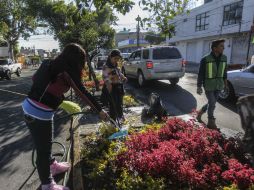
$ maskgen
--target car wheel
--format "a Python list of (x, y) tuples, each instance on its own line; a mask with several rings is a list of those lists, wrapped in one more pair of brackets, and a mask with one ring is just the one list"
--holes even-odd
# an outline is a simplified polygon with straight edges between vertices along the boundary
[(172, 78), (174, 79), (169, 79), (169, 80), (171, 84), (171, 85), (175, 86), (179, 81), (179, 78)]
[(228, 88), (227, 88), (223, 90), (219, 93), (219, 98), (226, 101), (235, 100), (236, 97), (235, 94), (233, 87), (231, 84), (231, 83), (228, 82)]
[(143, 87), (145, 85), (145, 81), (146, 82), (143, 74), (142, 71), (139, 71), (138, 74), (138, 83), (139, 87)]
[(21, 69), (19, 67), (16, 72), (16, 74), (19, 78), (21, 74)]
[(6, 78), (7, 80), (11, 80), (11, 74), (10, 70), (7, 70), (6, 73)]

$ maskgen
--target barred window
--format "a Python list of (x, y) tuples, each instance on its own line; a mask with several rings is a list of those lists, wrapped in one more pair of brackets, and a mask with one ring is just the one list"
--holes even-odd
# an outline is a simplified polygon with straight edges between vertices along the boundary
[(240, 2), (233, 3), (229, 5), (224, 6), (223, 24), (223, 26), (224, 26), (240, 23), (242, 19), (243, 2), (244, 1), (238, 1)]
[(207, 12), (200, 14), (196, 16), (196, 31), (198, 31), (207, 30), (209, 25), (209, 17), (208, 13), (210, 12)]

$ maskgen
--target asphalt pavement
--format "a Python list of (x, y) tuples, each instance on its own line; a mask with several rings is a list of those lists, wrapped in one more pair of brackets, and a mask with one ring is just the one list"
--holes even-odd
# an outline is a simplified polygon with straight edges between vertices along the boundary
[[(31, 85), (31, 76), (36, 70), (36, 68), (32, 68), (23, 70), (21, 77), (13, 76), (12, 80), (0, 80), (0, 162), (0, 178), (1, 190), (17, 190), (23, 182), (29, 175), (33, 169), (31, 158), (31, 152), (33, 148), (32, 141), (28, 130), (24, 123), (21, 105), (24, 99), (24, 95), (28, 93)], [(196, 94), (196, 81), (197, 75), (193, 73), (186, 73), (185, 77), (181, 79), (177, 86), (171, 86), (168, 80), (150, 82), (145, 88), (138, 88), (135, 80), (130, 80), (126, 86), (128, 90), (134, 93), (137, 98), (147, 104), (148, 97), (151, 92), (155, 92), (159, 94), (169, 114), (173, 116), (182, 116), (190, 114), (193, 110), (198, 109), (207, 102), (206, 98), (204, 94), (200, 96)], [(215, 116), (217, 119), (217, 123), (220, 128), (240, 132), (242, 131), (241, 127), (240, 118), (238, 114), (234, 103), (219, 102), (216, 107)], [(55, 133), (56, 140), (68, 145), (66, 138), (69, 134), (68, 130), (70, 125), (68, 119), (67, 120), (55, 123)], [(23, 189), (37, 189), (39, 186), (39, 182), (37, 173), (35, 173)], [(204, 122), (208, 122), (206, 113), (202, 118)]]
[[(31, 68), (29, 69), (24, 69), (22, 72), (21, 77), (13, 76), (12, 80), (0, 80), (0, 178), (1, 190), (18, 190), (19, 188), (32, 171), (33, 169), (31, 157), (33, 146), (32, 140), (28, 130), (23, 120), (23, 112), (21, 106), (22, 102), (29, 90), (32, 82), (31, 78), (33, 74), (38, 68)], [(70, 125), (68, 119), (60, 122), (55, 123), (55, 127), (54, 134), (56, 140), (64, 144), (68, 147), (68, 143), (65, 138), (70, 135), (68, 129)], [(38, 188), (40, 184), (38, 177), (37, 172), (35, 172), (23, 189), (26, 190), (34, 190)], [(56, 150), (59, 147), (55, 147)], [(61, 181), (61, 178), (57, 179)]]

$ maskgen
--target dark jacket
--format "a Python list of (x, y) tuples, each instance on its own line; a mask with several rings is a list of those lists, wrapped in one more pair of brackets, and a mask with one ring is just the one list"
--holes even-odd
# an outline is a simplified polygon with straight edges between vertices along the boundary
[(71, 88), (73, 88), (75, 92), (81, 99), (85, 103), (92, 107), (95, 110), (99, 112), (102, 110), (101, 106), (99, 105), (92, 95), (88, 92), (80, 81), (81, 80), (77, 80), (77, 77), (70, 77), (70, 75), (66, 72), (62, 72), (52, 79), (48, 70), (49, 70), (47, 65), (40, 67), (33, 77), (33, 84), (31, 89), (28, 95), (28, 97), (41, 103), (55, 110), (62, 102), (64, 98), (64, 93), (65, 93)]

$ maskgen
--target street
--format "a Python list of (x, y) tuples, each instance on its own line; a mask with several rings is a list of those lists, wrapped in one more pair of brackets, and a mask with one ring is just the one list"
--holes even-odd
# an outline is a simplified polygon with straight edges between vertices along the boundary
[[(32, 161), (32, 139), (26, 126), (23, 120), (23, 113), (21, 105), (24, 98), (23, 94), (27, 94), (30, 88), (31, 82), (31, 78), (32, 74), (37, 70), (32, 68), (30, 69), (26, 69), (22, 71), (21, 77), (13, 76), (12, 80), (0, 80), (0, 156), (0, 178), (1, 190), (17, 190), (22, 184), (33, 170)], [(66, 138), (68, 134), (68, 123), (61, 122), (61, 126), (58, 122), (55, 126), (54, 136), (55, 136), (57, 141), (64, 143)], [(37, 172), (35, 172), (32, 177), (27, 184), (23, 189), (29, 189), (33, 190), (38, 188), (40, 183), (38, 177)], [(3, 91), (1, 90), (7, 90), (11, 92)], [(11, 93), (12, 92), (16, 92), (18, 94)]]
[[(191, 113), (194, 109), (199, 110), (205, 103), (206, 105), (207, 100), (204, 93), (201, 96), (196, 93), (196, 83), (197, 75), (190, 73), (186, 73), (184, 77), (180, 81), (177, 86), (174, 87), (170, 85), (169, 81), (164, 80), (162, 81), (155, 81), (149, 82), (146, 86), (141, 89), (137, 88), (136, 81), (131, 79), (126, 87), (131, 89), (137, 95), (135, 96), (142, 98), (146, 102), (148, 97), (150, 93), (154, 92), (158, 93), (161, 97), (164, 104), (167, 110), (170, 115), (177, 116)], [(216, 119), (216, 124), (217, 122), (219, 128), (225, 128), (237, 131), (242, 131), (241, 127), (240, 118), (237, 112), (235, 104), (228, 102), (219, 101), (216, 105), (215, 115)], [(207, 114), (204, 114), (202, 119), (206, 124), (207, 120)]]
[[(31, 161), (32, 140), (26, 127), (23, 121), (21, 104), (24, 98), (21, 94), (26, 94), (27, 94), (31, 84), (31, 77), (35, 70), (35, 69), (23, 70), (20, 78), (13, 76), (13, 80), (0, 80), (0, 89), (20, 93), (20, 94), (15, 94), (9, 92), (3, 91), (0, 92), (0, 143), (0, 184), (2, 184), (1, 190), (13, 190), (18, 188), (28, 176), (33, 169)], [(191, 113), (193, 109), (199, 109), (202, 105), (206, 103), (206, 98), (204, 94), (200, 96), (196, 94), (196, 74), (186, 73), (185, 77), (181, 79), (178, 85), (174, 87), (171, 86), (168, 81), (155, 81), (150, 83), (145, 87), (141, 89), (137, 87), (135, 80), (130, 80), (125, 87), (134, 92), (136, 96), (144, 101), (147, 101), (147, 97), (151, 92), (155, 92), (159, 94), (169, 114), (172, 115), (177, 116)], [(216, 109), (215, 115), (217, 119), (217, 123), (220, 128), (226, 128), (238, 131), (242, 131), (240, 125), (240, 119), (233, 104), (218, 103)], [(62, 139), (66, 138), (67, 127), (61, 127), (57, 124), (55, 131), (55, 135), (58, 139), (61, 137), (60, 141), (65, 141)], [(25, 189), (33, 189), (33, 187), (38, 187), (39, 182), (37, 174), (36, 172), (28, 183)], [(206, 113), (202, 119), (207, 123)]]

